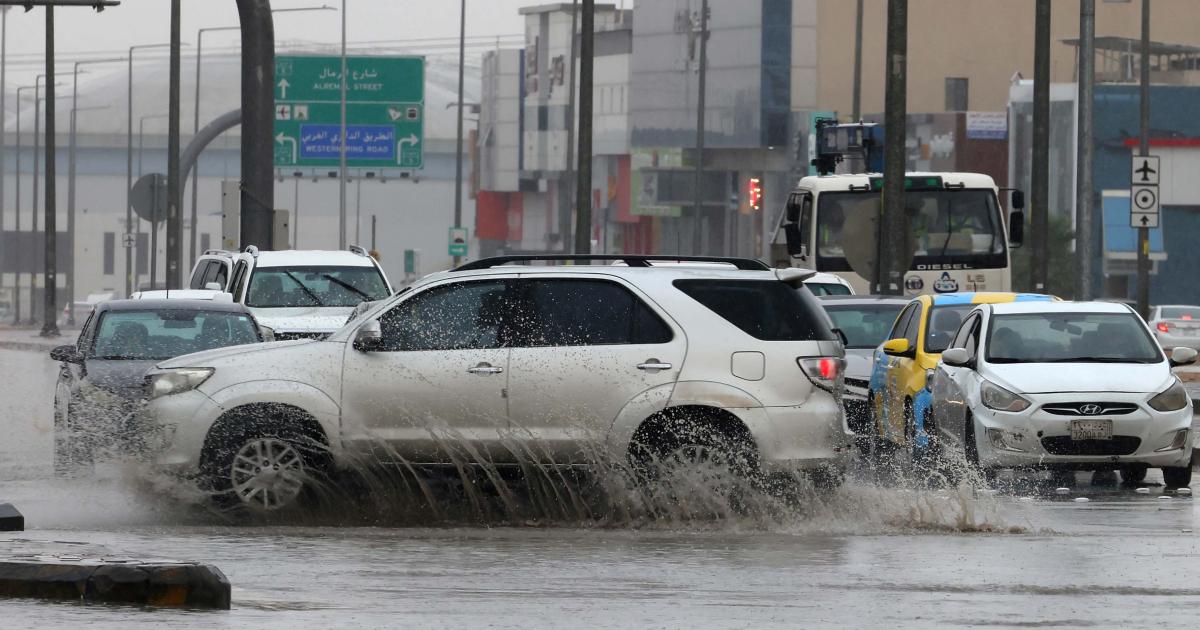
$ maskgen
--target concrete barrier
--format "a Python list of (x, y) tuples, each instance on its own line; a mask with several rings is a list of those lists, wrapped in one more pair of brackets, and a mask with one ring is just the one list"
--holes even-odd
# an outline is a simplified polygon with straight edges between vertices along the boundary
[[(9, 557), (0, 556), (0, 598), (31, 598), (104, 603), (120, 603), (161, 607), (178, 607), (228, 610), (231, 602), (231, 584), (218, 567), (207, 564), (161, 560), (138, 560), (96, 555), (80, 544), (13, 540), (0, 547), (8, 547)], [(77, 545), (79, 553), (61, 553), (70, 549), (72, 545)], [(47, 544), (56, 549), (60, 553), (45, 553)]]

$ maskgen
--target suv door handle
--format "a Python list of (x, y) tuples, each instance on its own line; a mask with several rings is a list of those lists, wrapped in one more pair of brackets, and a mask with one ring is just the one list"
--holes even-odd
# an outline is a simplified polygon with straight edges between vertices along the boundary
[(672, 368), (672, 364), (661, 362), (656, 359), (648, 359), (646, 362), (638, 364), (636, 367), (641, 370), (651, 371), (668, 370)]
[(484, 375), (501, 373), (505, 370), (501, 367), (493, 366), (486, 362), (482, 362), (475, 366), (467, 369), (468, 373)]

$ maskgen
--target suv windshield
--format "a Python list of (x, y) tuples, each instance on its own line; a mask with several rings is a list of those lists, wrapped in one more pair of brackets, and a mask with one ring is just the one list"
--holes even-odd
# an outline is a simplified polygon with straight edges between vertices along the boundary
[(251, 278), (246, 302), (247, 306), (262, 308), (305, 307), (353, 307), (362, 302), (378, 300), (388, 297), (388, 289), (380, 272), (373, 266), (338, 267), (322, 266), (302, 267), (260, 267), (255, 270)]
[(993, 363), (1045, 363), (1049, 362), (1134, 363), (1157, 363), (1163, 360), (1161, 352), (1136, 315), (1129, 313), (1088, 313), (1072, 312), (999, 315), (992, 318), (988, 335), (986, 361)]
[(827, 312), (837, 328), (841, 329), (847, 340), (847, 349), (865, 349), (874, 348), (885, 341), (900, 311), (905, 304), (900, 304), (878, 305), (874, 304), (825, 306)]
[[(924, 264), (960, 264), (975, 268), (997, 268), (1007, 266), (1004, 230), (993, 191), (980, 189), (958, 189), (954, 190), (910, 190), (905, 193), (905, 205), (910, 221), (910, 235), (914, 266)], [(843, 246), (846, 239), (856, 236), (844, 234), (844, 227), (878, 214), (881, 196), (879, 192), (862, 191), (858, 192), (822, 192), (818, 200), (817, 251), (822, 271), (852, 271)]]
[(164, 310), (151, 311), (108, 311), (102, 315), (93, 345), (92, 358), (115, 360), (161, 360), (195, 352), (235, 345), (257, 343), (261, 340), (253, 318), (247, 314), (227, 311)]
[(738, 328), (757, 339), (773, 341), (837, 340), (821, 312), (821, 307), (806, 288), (794, 289), (785, 283), (777, 280), (678, 280), (673, 283), (681, 291)]

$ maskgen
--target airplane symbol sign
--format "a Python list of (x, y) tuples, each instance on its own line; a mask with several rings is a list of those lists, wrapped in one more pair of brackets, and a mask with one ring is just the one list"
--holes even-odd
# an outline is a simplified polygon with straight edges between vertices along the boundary
[(1158, 186), (1160, 182), (1160, 161), (1158, 156), (1134, 156), (1132, 159), (1131, 174), (1131, 183), (1135, 186)]

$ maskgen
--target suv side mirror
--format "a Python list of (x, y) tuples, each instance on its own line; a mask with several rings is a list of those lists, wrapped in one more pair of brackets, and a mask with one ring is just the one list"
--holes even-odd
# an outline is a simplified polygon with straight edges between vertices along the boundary
[(74, 345), (64, 345), (53, 348), (50, 352), (50, 357), (52, 360), (66, 363), (82, 363), (83, 359)]
[(1017, 189), (1012, 191), (1010, 201), (1010, 208), (1014, 210), (1022, 210), (1025, 206), (1025, 198), (1022, 190)]
[(1172, 367), (1188, 365), (1194, 363), (1197, 359), (1198, 354), (1197, 350), (1189, 347), (1177, 347), (1172, 350), (1170, 357), (1170, 363)]
[(264, 342), (272, 342), (276, 341), (275, 332), (273, 328), (267, 326), (259, 325), (259, 330)]
[(1019, 247), (1023, 244), (1024, 238), (1025, 218), (1024, 211), (1016, 210), (1010, 213), (1009, 228), (1009, 241), (1011, 247)]
[(911, 348), (907, 338), (898, 338), (886, 341), (882, 347), (883, 351), (886, 355), (905, 358), (911, 358), (915, 356), (915, 348)]
[(214, 282), (206, 282), (204, 289), (212, 291), (224, 291), (224, 287), (219, 284), (220, 283)]
[(951, 348), (944, 351), (941, 356), (941, 361), (949, 366), (956, 367), (970, 367), (970, 357), (968, 351), (964, 348)]
[(382, 330), (378, 320), (371, 320), (366, 322), (356, 331), (353, 343), (353, 347), (357, 350), (363, 352), (378, 351), (382, 346)]

